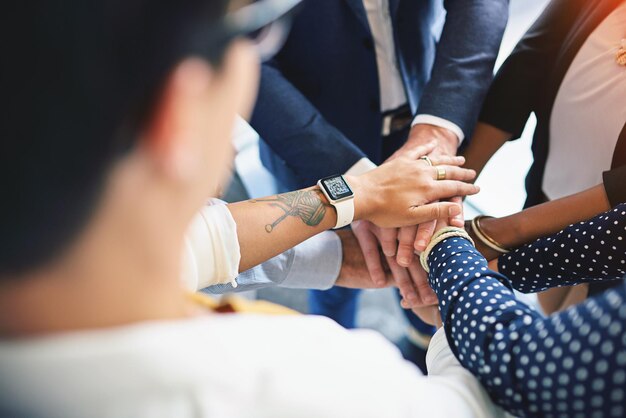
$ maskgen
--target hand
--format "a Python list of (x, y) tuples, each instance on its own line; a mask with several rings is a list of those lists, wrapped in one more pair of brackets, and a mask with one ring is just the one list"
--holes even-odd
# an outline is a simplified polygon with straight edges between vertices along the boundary
[(444, 217), (448, 218), (460, 215), (461, 209), (458, 204), (450, 202), (430, 203), (431, 202), (456, 196), (476, 194), (479, 190), (477, 186), (464, 182), (471, 181), (475, 176), (475, 172), (458, 167), (464, 162), (463, 157), (439, 156), (443, 163), (438, 166), (446, 169), (447, 180), (436, 180), (437, 170), (418, 158), (429, 153), (435, 148), (436, 143), (430, 143), (380, 166), (376, 169), (357, 177), (347, 177), (348, 182), (352, 187), (355, 194), (355, 220), (368, 220), (381, 227), (398, 227), (418, 224)]
[[(412, 127), (405, 145), (392, 155), (389, 160), (397, 158), (435, 139), (437, 140), (437, 146), (428, 155), (435, 165), (441, 164), (436, 159), (440, 156), (452, 156), (456, 155), (459, 142), (459, 138), (452, 132), (447, 129), (433, 125), (423, 124), (418, 124)], [(434, 232), (435, 223), (431, 221), (419, 225), (414, 240), (414, 249), (419, 252), (424, 251)], [(451, 218), (452, 225), (461, 227), (463, 222), (463, 214), (461, 210), (461, 213)], [(462, 199), (459, 197), (454, 197), (451, 201), (458, 204), (462, 207)]]
[(447, 129), (433, 125), (425, 124), (417, 124), (412, 127), (409, 133), (406, 143), (391, 156), (388, 160), (389, 161), (411, 152), (417, 148), (436, 140), (438, 145), (428, 154), (429, 156), (448, 155), (456, 155), (459, 143), (459, 139), (454, 133)]
[(365, 257), (355, 236), (352, 231), (346, 230), (336, 231), (341, 240), (343, 253), (341, 269), (335, 285), (350, 288), (379, 288), (392, 286), (394, 282), (387, 264), (382, 258), (376, 247), (375, 254), (370, 254), (371, 257), (377, 259), (377, 269), (373, 269), (377, 273), (376, 280), (370, 276), (371, 270), (368, 272), (369, 266)]
[[(436, 303), (437, 299), (433, 291), (431, 290), (424, 273), (417, 260), (411, 263), (409, 268), (402, 267), (396, 261), (394, 257), (386, 257), (386, 263), (391, 272), (395, 284), (399, 289), (404, 301), (405, 299), (410, 306), (422, 306), (426, 303)], [(381, 258), (378, 244), (383, 240), (381, 233), (386, 230), (378, 227), (367, 221), (355, 221), (352, 225), (352, 230), (356, 238), (359, 242), (369, 274), (376, 287), (383, 287), (389, 285), (389, 272), (385, 269), (384, 262)]]

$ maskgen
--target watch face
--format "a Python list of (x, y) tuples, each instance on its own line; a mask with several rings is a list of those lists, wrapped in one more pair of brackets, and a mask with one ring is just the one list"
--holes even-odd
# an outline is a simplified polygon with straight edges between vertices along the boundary
[(340, 200), (344, 198), (352, 196), (353, 192), (345, 181), (342, 176), (332, 176), (334, 177), (329, 177), (322, 180), (321, 183), (324, 188), (329, 196), (333, 200)]

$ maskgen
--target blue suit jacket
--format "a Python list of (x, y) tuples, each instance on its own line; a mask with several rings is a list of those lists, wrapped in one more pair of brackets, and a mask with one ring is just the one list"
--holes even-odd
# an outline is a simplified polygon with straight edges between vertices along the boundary
[[(312, 185), (321, 177), (344, 172), (365, 155), (378, 164), (383, 158), (379, 85), (374, 46), (362, 0), (304, 0), (302, 9), (296, 18), (287, 43), (274, 60), (263, 65), (259, 96), (251, 122), (262, 138), (261, 149), (262, 161), (286, 188), (297, 188)], [(390, 9), (399, 64), (411, 110), (415, 114), (431, 114), (455, 122), (468, 137), (472, 131), (487, 88), (492, 78), (492, 71), (508, 15), (508, 0), (390, 0)], [(445, 23), (439, 41), (435, 28), (437, 21), (444, 18), (442, 5), (446, 8)]]

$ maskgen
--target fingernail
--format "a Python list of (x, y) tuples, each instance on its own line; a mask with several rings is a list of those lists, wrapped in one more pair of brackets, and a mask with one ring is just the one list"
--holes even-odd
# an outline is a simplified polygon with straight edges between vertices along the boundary
[(459, 215), (460, 215), (461, 211), (461, 209), (458, 205), (454, 205), (449, 208), (449, 216), (452, 217)]
[(426, 242), (423, 240), (418, 240), (416, 244), (416, 248), (420, 251), (423, 250), (426, 245)]
[(407, 258), (403, 257), (398, 259), (398, 263), (404, 266), (408, 266), (410, 264), (410, 260)]

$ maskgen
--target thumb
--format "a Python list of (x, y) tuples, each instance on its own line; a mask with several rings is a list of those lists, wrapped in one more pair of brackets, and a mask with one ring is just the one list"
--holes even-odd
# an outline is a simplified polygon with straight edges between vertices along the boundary
[(411, 208), (409, 215), (411, 223), (415, 224), (419, 224), (430, 221), (445, 218), (451, 218), (459, 215), (462, 211), (461, 207), (457, 204), (452, 202), (437, 202)]

